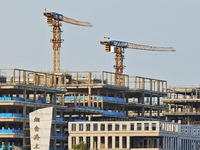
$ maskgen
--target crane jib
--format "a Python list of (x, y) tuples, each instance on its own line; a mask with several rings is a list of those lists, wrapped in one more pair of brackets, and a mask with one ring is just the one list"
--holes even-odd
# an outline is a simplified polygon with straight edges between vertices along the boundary
[(109, 41), (109, 44), (114, 46), (126, 48), (128, 46), (128, 42), (116, 41)]

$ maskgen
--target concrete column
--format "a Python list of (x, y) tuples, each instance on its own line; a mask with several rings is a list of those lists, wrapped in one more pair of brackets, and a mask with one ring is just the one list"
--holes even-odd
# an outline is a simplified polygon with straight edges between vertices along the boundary
[(105, 149), (108, 149), (108, 137), (109, 136), (105, 135)]
[(83, 136), (83, 140), (86, 144), (86, 136)]
[(44, 92), (44, 103), (46, 103), (46, 98), (47, 94), (45, 90)]
[[(23, 107), (23, 117), (26, 117), (26, 103)], [(26, 126), (26, 122), (28, 121), (24, 120), (23, 123), (22, 130), (24, 131)], [(23, 97), (26, 102), (26, 89), (24, 89), (23, 92)], [(23, 138), (23, 145), (26, 145), (25, 142), (26, 144), (25, 139), (25, 138)]]
[(27, 95), (26, 90), (26, 89), (24, 89), (23, 92), (23, 97), (26, 102)]
[(119, 149), (122, 149), (122, 136), (119, 136)]
[(72, 147), (71, 144), (72, 146), (71, 142), (71, 138), (73, 137), (69, 136), (68, 137), (68, 148), (71, 149), (72, 149)]
[(92, 136), (90, 136), (90, 149), (93, 149), (94, 145), (93, 146), (94, 142), (94, 137)]
[(143, 92), (141, 99), (141, 103), (144, 104), (144, 100), (145, 94)]
[(89, 86), (88, 89), (88, 106), (91, 107), (91, 86)]
[(100, 150), (101, 141), (101, 137), (99, 135), (97, 138), (98, 143), (97, 141), (98, 145), (97, 143), (97, 149)]
[(115, 136), (112, 136), (112, 149), (115, 149)]
[(130, 136), (127, 136), (126, 138), (127, 144), (126, 142), (127, 147), (125, 148), (130, 149)]

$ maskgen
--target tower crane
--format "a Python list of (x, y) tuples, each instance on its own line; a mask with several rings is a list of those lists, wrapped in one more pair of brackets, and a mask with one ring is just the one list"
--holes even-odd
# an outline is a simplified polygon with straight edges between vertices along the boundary
[(48, 17), (47, 18), (47, 23), (49, 26), (53, 26), (53, 39), (52, 37), (51, 41), (53, 44), (53, 71), (56, 72), (60, 72), (60, 51), (61, 43), (65, 40), (61, 39), (61, 23), (59, 22), (63, 22), (75, 25), (82, 26), (92, 27), (93, 25), (91, 23), (87, 22), (78, 21), (74, 19), (72, 19), (55, 12), (44, 12), (44, 16)]
[(105, 45), (105, 48), (106, 52), (111, 52), (115, 53), (115, 64), (114, 66), (116, 75), (117, 74), (122, 74), (123, 72), (124, 67), (123, 63), (124, 55), (124, 51), (126, 48), (133, 49), (149, 51), (153, 51), (168, 52), (172, 52), (176, 50), (172, 47), (160, 47), (152, 46), (137, 44), (126, 42), (114, 40), (110, 40), (110, 38), (105, 38), (105, 40), (99, 42), (103, 45)]

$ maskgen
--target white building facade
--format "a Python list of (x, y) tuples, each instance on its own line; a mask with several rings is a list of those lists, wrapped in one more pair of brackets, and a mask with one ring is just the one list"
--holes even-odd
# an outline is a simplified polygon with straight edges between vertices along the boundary
[(186, 125), (182, 125), (174, 123), (165, 122), (157, 121), (107, 121), (103, 122), (69, 122), (68, 127), (69, 131), (68, 144), (68, 149), (72, 150), (73, 146), (83, 141), (84, 141), (91, 150), (106, 150), (110, 149), (115, 150), (142, 150), (146, 149), (151, 150), (199, 150), (200, 144), (200, 127), (196, 126)]

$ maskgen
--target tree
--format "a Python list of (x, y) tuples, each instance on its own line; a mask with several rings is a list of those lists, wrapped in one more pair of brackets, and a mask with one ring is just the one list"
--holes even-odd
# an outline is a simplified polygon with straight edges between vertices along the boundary
[(80, 143), (73, 146), (73, 150), (89, 150), (89, 149), (83, 140), (81, 143), (80, 141)]

